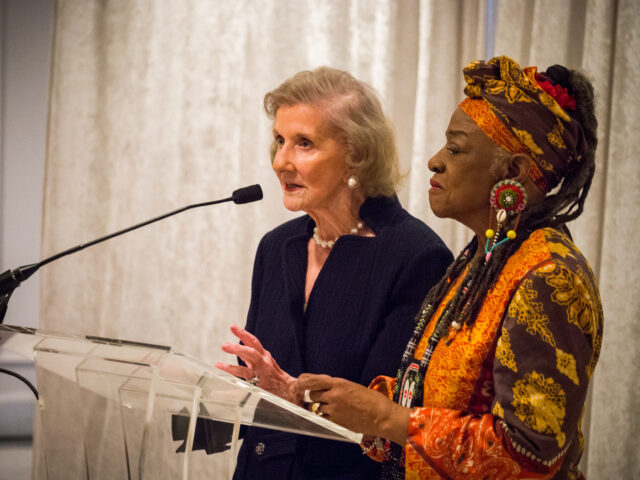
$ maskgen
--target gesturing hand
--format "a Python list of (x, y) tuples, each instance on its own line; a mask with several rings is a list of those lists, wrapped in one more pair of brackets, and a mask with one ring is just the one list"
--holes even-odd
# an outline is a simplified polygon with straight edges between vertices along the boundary
[(295, 379), (281, 369), (269, 351), (265, 349), (257, 338), (243, 328), (233, 325), (230, 331), (242, 341), (243, 345), (232, 343), (224, 343), (221, 348), (225, 352), (237, 356), (243, 360), (247, 366), (232, 365), (218, 362), (214, 365), (220, 369), (235, 376), (245, 379), (251, 379), (257, 377), (259, 387), (283, 398), (292, 401), (288, 387)]
[(410, 409), (398, 405), (382, 394), (350, 381), (325, 375), (303, 374), (289, 386), (294, 403), (300, 403), (305, 395), (305, 390), (310, 390), (309, 395), (312, 401), (320, 403), (319, 411), (325, 417), (353, 431), (367, 435), (383, 437), (403, 445), (406, 441), (409, 423)]

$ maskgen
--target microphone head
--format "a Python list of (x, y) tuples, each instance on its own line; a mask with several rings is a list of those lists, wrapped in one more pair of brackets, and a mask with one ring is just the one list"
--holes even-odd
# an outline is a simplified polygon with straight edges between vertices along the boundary
[(232, 199), (235, 204), (241, 204), (253, 202), (259, 200), (263, 199), (263, 193), (261, 188), (259, 184), (249, 186), (245, 187), (235, 190), (232, 194)]

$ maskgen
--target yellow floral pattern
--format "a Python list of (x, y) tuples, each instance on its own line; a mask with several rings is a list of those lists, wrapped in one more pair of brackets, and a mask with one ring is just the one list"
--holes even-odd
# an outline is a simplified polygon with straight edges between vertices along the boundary
[(582, 254), (576, 245), (575, 245), (567, 235), (559, 231), (554, 229), (549, 228), (545, 230), (545, 236), (548, 242), (552, 242), (565, 244), (573, 253), (574, 258)]
[(591, 335), (598, 330), (601, 317), (597, 312), (600, 301), (599, 295), (595, 292), (592, 284), (587, 278), (583, 270), (579, 266), (573, 271), (568, 269), (565, 265), (560, 264), (553, 272), (545, 276), (546, 283), (555, 289), (552, 295), (552, 301), (566, 307), (568, 321), (577, 326), (586, 334)]
[[(523, 145), (532, 153), (538, 155), (543, 155), (543, 151), (536, 143), (533, 138), (531, 134), (525, 130), (513, 128), (512, 131)], [(544, 165), (543, 168), (548, 169)]]
[(509, 103), (513, 104), (517, 102), (532, 103), (534, 100), (524, 92), (524, 91), (513, 84), (509, 84), (487, 81), (486, 84), (489, 85), (493, 82), (493, 86), (486, 88), (486, 92), (493, 95), (503, 95)]
[(504, 410), (502, 406), (501, 406), (499, 402), (496, 402), (493, 408), (492, 413), (495, 416), (504, 419)]
[(568, 256), (572, 255), (571, 250), (569, 247), (562, 243), (549, 241), (549, 245), (550, 251), (559, 255), (564, 258)]
[(515, 414), (525, 425), (540, 433), (547, 433), (555, 435), (558, 447), (563, 448), (567, 436), (561, 431), (565, 416), (566, 396), (560, 384), (556, 383), (552, 377), (546, 377), (538, 372), (533, 371), (520, 380), (516, 381), (513, 390), (513, 400), (512, 404), (515, 408)]
[(582, 432), (582, 424), (584, 416), (585, 411), (585, 407), (583, 406), (578, 423), (578, 444), (579, 442), (580, 451), (582, 451), (584, 447), (584, 436)]
[(575, 385), (579, 385), (579, 379), (577, 374), (577, 370), (575, 357), (571, 354), (564, 351), (556, 347), (556, 364), (558, 371), (568, 377)]
[(527, 278), (523, 283), (514, 296), (508, 308), (508, 314), (513, 317), (517, 317), (517, 323), (526, 325), (526, 331), (532, 335), (539, 335), (544, 341), (552, 346), (556, 347), (556, 342), (549, 328), (549, 319), (543, 312), (543, 306), (541, 302), (536, 302), (537, 292), (532, 287), (532, 281)]
[(558, 120), (555, 127), (547, 134), (547, 139), (549, 143), (557, 147), (562, 149), (566, 149), (566, 146), (564, 142), (563, 137), (564, 128), (562, 123)]
[(592, 337), (593, 339), (593, 344), (592, 348), (594, 353), (591, 358), (591, 360), (585, 367), (585, 372), (588, 378), (590, 379), (592, 375), (596, 365), (601, 347), (602, 339), (601, 335), (597, 334)]
[(518, 371), (515, 359), (515, 355), (511, 349), (510, 341), (508, 332), (503, 326), (500, 338), (498, 339), (496, 353), (496, 357), (503, 365), (511, 370), (516, 373)]
[(555, 116), (560, 118), (566, 122), (570, 122), (571, 118), (558, 104), (551, 96), (544, 91), (542, 91), (539, 96), (540, 102), (546, 106)]

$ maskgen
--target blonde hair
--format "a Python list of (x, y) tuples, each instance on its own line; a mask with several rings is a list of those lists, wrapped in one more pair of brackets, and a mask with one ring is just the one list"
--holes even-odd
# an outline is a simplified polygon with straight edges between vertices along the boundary
[[(301, 104), (312, 105), (322, 109), (329, 131), (336, 135), (346, 148), (347, 152), (345, 162), (347, 169), (359, 179), (361, 187), (367, 196), (392, 196), (395, 192), (400, 180), (397, 151), (394, 132), (391, 124), (385, 115), (375, 92), (372, 87), (356, 79), (347, 72), (327, 67), (320, 67), (311, 71), (301, 71), (264, 96), (264, 109), (270, 118), (274, 120), (279, 107)], [(270, 152), (272, 162), (277, 148), (275, 141), (271, 146)]]

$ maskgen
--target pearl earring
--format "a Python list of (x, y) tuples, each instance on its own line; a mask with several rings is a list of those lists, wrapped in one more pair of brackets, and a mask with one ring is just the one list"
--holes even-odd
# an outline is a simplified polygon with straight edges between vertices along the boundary
[(359, 182), (356, 176), (350, 176), (347, 181), (347, 184), (350, 189), (355, 189), (359, 186)]

